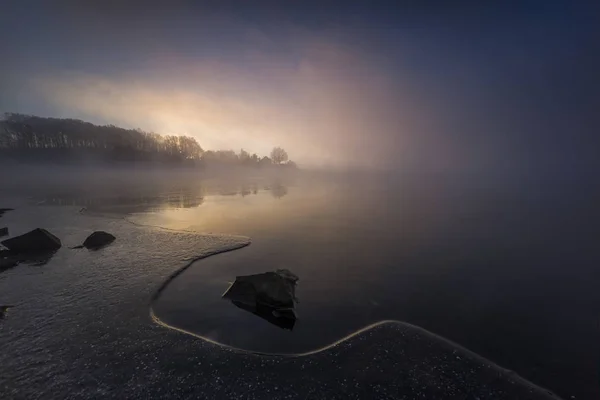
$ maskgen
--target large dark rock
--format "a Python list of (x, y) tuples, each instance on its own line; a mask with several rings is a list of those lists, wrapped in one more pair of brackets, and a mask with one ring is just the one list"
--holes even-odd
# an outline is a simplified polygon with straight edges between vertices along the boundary
[(1, 244), (13, 253), (16, 254), (30, 254), (50, 252), (58, 250), (61, 246), (61, 240), (44, 229), (38, 228), (25, 234), (2, 241)]
[(95, 231), (90, 235), (86, 238), (82, 245), (77, 247), (78, 248), (85, 247), (89, 249), (98, 249), (109, 244), (113, 242), (116, 238), (115, 236), (109, 233), (102, 231)]
[(296, 319), (295, 306), (296, 299), (295, 294), (295, 286), (299, 278), (288, 270), (281, 269), (276, 271), (252, 275), (236, 277), (235, 281), (223, 295), (223, 298), (229, 299), (236, 306), (263, 318), (276, 325), (286, 329), (292, 329)]
[(10, 233), (9, 232), (7, 227), (3, 227), (1, 228), (0, 229), (0, 237), (6, 236)]

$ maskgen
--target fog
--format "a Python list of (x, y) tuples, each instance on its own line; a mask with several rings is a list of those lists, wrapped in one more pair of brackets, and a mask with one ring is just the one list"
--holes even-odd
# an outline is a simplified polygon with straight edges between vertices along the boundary
[(0, 28), (12, 37), (5, 50), (6, 70), (1, 79), (0, 109), (46, 116), (77, 118), (99, 124), (111, 124), (161, 133), (194, 136), (205, 150), (242, 149), (263, 154), (275, 146), (283, 146), (302, 167), (361, 168), (396, 170), (517, 171), (530, 168), (559, 170), (579, 164), (585, 167), (597, 163), (590, 146), (595, 143), (594, 90), (599, 83), (595, 73), (597, 43), (593, 41), (595, 7), (552, 7), (543, 15), (528, 9), (457, 4), (457, 9), (417, 7), (396, 8), (382, 3), (369, 8), (350, 2), (346, 7), (333, 1), (317, 8), (311, 3), (287, 9), (272, 2), (255, 2), (255, 6), (233, 7), (228, 1), (221, 4), (176, 2), (170, 5), (157, 2), (98, 5), (94, 3), (84, 5), (68, 1), (35, 14), (36, 38), (25, 25), (18, 22), (31, 17), (27, 5), (10, 5)]

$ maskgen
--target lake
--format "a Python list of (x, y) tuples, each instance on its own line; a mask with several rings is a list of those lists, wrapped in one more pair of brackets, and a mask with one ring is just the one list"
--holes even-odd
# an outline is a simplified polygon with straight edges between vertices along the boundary
[[(600, 260), (593, 234), (597, 233), (598, 197), (582, 189), (581, 183), (549, 178), (484, 180), (478, 175), (422, 174), (330, 174), (323, 176), (306, 172), (291, 176), (249, 177), (232, 180), (193, 180), (108, 190), (67, 193), (65, 188), (44, 195), (44, 187), (33, 196), (37, 203), (82, 206), (89, 215), (120, 216), (135, 224), (206, 233), (219, 233), (249, 236), (252, 242), (248, 247), (197, 261), (167, 285), (152, 305), (156, 317), (166, 324), (238, 349), (267, 353), (292, 354), (313, 352), (381, 320), (396, 320), (414, 324), (453, 341), (557, 393), (586, 396), (597, 391), (598, 317), (600, 310), (600, 293), (597, 289)], [(296, 290), (298, 319), (292, 330), (283, 329), (220, 298), (235, 277), (280, 269), (287, 268), (300, 278)]]

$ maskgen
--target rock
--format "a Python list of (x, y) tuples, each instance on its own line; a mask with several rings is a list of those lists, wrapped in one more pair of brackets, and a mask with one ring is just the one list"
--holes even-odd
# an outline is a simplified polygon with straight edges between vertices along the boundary
[(0, 217), (5, 213), (9, 211), (13, 211), (13, 209), (11, 208), (0, 208)]
[(9, 309), (14, 307), (15, 306), (7, 305), (1, 305), (0, 308), (0, 320), (5, 318), (6, 314)]
[(61, 246), (61, 240), (44, 229), (38, 228), (25, 234), (2, 241), (1, 244), (14, 254), (30, 254), (50, 252), (58, 250)]
[(245, 310), (253, 313), (285, 329), (292, 329), (295, 321), (297, 317), (295, 311), (295, 303), (297, 300), (295, 296), (295, 286), (299, 278), (288, 270), (281, 269), (276, 271), (252, 275), (236, 277), (235, 281), (223, 295), (223, 298), (231, 300), (234, 305)]
[(82, 245), (75, 247), (76, 248), (82, 248), (84, 247), (88, 249), (98, 249), (109, 244), (113, 242), (116, 238), (115, 236), (109, 233), (102, 231), (95, 231), (90, 235), (86, 238)]
[(3, 227), (1, 228), (0, 229), (0, 237), (7, 236), (8, 236), (9, 232), (7, 227)]

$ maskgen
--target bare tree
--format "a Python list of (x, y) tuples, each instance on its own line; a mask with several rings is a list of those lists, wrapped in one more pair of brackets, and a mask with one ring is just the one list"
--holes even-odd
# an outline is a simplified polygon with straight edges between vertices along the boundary
[(239, 161), (243, 164), (248, 164), (249, 160), (250, 160), (250, 155), (246, 150), (242, 149), (241, 149), (238, 156)]
[(273, 162), (273, 163), (278, 165), (284, 162), (288, 161), (288, 155), (286, 151), (283, 148), (279, 147), (275, 147), (271, 152), (271, 158)]

